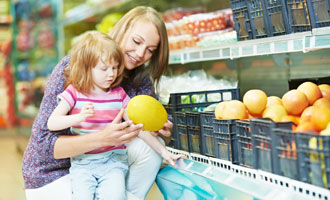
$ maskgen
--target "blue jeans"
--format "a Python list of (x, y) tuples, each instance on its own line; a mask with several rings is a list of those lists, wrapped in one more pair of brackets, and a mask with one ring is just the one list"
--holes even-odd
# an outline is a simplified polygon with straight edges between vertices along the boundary
[(88, 159), (72, 158), (70, 172), (73, 196), (72, 195), (72, 200), (91, 200), (95, 199), (100, 200), (122, 200), (126, 199), (126, 193), (125, 180), (128, 169), (128, 165), (127, 152), (126, 153), (114, 151), (112, 151), (110, 156), (99, 159)]

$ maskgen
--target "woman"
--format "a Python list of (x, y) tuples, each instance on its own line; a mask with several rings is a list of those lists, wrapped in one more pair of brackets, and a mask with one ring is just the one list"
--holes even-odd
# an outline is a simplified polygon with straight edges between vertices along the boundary
[[(90, 151), (103, 146), (109, 146), (126, 144), (128, 150), (129, 172), (127, 179), (128, 198), (134, 197), (138, 199), (144, 199), (154, 181), (162, 161), (161, 157), (140, 139), (136, 137), (142, 127), (132, 125), (128, 122), (119, 123), (124, 112), (120, 112), (114, 121), (103, 130), (95, 133), (81, 136), (72, 136), (69, 130), (52, 132), (47, 129), (47, 121), (50, 115), (57, 105), (56, 96), (64, 91), (65, 79), (63, 72), (70, 62), (70, 56), (65, 56), (54, 69), (48, 80), (39, 113), (34, 122), (29, 143), (24, 154), (23, 163), (23, 175), (25, 183), (26, 193), (27, 200), (32, 199), (71, 199), (71, 190), (70, 181), (68, 175), (70, 164), (69, 157)], [(140, 94), (154, 95), (153, 91), (153, 82), (157, 84), (161, 76), (167, 69), (169, 53), (167, 35), (165, 26), (157, 11), (149, 7), (141, 7), (132, 8), (115, 26), (110, 34), (113, 38), (121, 47), (124, 55), (125, 75), (124, 79), (121, 85), (129, 96), (133, 97)], [(164, 136), (170, 136), (171, 122), (166, 122), (165, 128), (154, 134), (155, 136), (159, 133)], [(148, 62), (147, 66), (144, 64)]]

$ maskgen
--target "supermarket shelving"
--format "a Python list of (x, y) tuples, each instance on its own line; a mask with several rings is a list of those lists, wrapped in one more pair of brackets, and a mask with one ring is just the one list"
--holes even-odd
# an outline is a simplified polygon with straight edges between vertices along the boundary
[(243, 41), (235, 42), (237, 43), (225, 44), (220, 46), (205, 48), (195, 48), (179, 50), (170, 52), (170, 57), (169, 64), (182, 64), (194, 62), (209, 61), (213, 60), (230, 59), (234, 59), (243, 57), (247, 57), (265, 55), (284, 53), (301, 52), (307, 52), (326, 48), (330, 48), (330, 27), (320, 28), (314, 29), (310, 32), (295, 33), (281, 36), (258, 39)]
[(64, 15), (64, 19), (61, 20), (60, 23), (62, 26), (66, 26), (83, 20), (96, 15), (112, 7), (117, 6), (126, 1), (124, 0), (106, 0), (98, 3), (93, 4), (95, 5), (90, 5), (86, 3), (82, 4), (79, 5), (67, 11)]
[[(298, 181), (285, 177), (277, 175), (260, 170), (252, 169), (233, 164), (231, 162), (219, 159), (209, 157), (193, 153), (189, 153), (184, 151), (167, 147), (169, 151), (175, 154), (180, 154), (185, 155), (188, 159), (183, 159), (174, 166), (166, 166), (171, 169), (164, 170), (164, 175), (161, 171), (157, 179), (163, 179), (182, 186), (187, 183), (191, 185), (196, 184), (196, 186), (190, 189), (198, 188), (201, 193), (208, 193), (221, 196), (225, 198), (232, 199), (240, 193), (247, 195), (256, 199), (321, 199), (325, 200), (330, 198), (330, 191), (326, 189)], [(203, 183), (203, 187), (193, 180), (185, 181), (183, 180), (175, 181), (175, 177), (192, 177), (192, 175), (201, 177), (214, 182), (204, 181)], [(233, 191), (232, 193), (212, 190), (211, 188), (226, 188)], [(175, 175), (186, 172), (187, 176), (177, 176)], [(210, 186), (204, 184), (210, 182)], [(165, 185), (170, 189), (170, 185)], [(200, 180), (200, 178), (196, 178), (196, 180)], [(206, 191), (200, 191), (204, 189)]]

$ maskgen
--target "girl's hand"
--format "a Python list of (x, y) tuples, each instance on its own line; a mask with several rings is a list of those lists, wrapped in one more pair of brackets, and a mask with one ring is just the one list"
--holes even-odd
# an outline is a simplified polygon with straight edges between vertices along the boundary
[(177, 155), (173, 154), (166, 150), (167, 151), (164, 151), (161, 155), (164, 160), (171, 165), (174, 166), (177, 160), (181, 158), (188, 158), (184, 155)]
[(106, 126), (101, 135), (102, 135), (103, 146), (110, 146), (121, 145), (126, 143), (137, 137), (143, 126), (142, 124), (134, 125), (132, 121), (129, 121), (121, 122), (122, 117), (123, 119), (124, 109), (121, 109), (121, 110), (113, 121)]
[(92, 117), (95, 113), (94, 107), (92, 103), (90, 102), (89, 102), (85, 103), (85, 104), (81, 110), (81, 112), (79, 113), (82, 119), (82, 121), (86, 121), (87, 118)]

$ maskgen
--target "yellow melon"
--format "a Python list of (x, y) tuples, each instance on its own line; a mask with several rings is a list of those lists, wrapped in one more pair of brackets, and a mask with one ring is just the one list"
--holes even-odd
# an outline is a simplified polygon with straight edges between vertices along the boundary
[(164, 123), (167, 122), (167, 113), (165, 109), (159, 101), (152, 97), (147, 95), (137, 95), (130, 100), (127, 106), (127, 114), (130, 120), (132, 120), (134, 124), (143, 124), (143, 130), (152, 131), (157, 131), (163, 128), (164, 127)]

